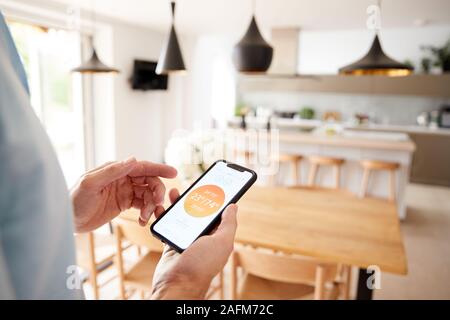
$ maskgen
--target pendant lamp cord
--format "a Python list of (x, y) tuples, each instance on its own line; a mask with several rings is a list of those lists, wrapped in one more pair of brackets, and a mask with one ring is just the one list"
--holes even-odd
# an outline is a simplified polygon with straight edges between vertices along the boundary
[(90, 11), (91, 21), (92, 27), (91, 25), (92, 31), (92, 36), (90, 37), (91, 47), (92, 45), (92, 49), (95, 53), (95, 44), (94, 46), (95, 39), (94, 41), (95, 33), (95, 29), (96, 15), (94, 5), (94, 1), (96, 0), (91, 0), (90, 3)]
[(252, 14), (255, 15), (256, 15), (256, 0), (252, 0)]
[(96, 10), (95, 0), (91, 0), (90, 3), (91, 22), (93, 27), (94, 29), (95, 27), (97, 18), (96, 14)]
[(380, 31), (381, 27), (381, 21), (382, 15), (381, 17), (382, 8), (381, 10), (382, 6), (382, 0), (378, 0), (379, 14), (379, 24), (380, 22), (379, 28), (376, 29), (376, 34), (378, 35)]
[(174, 21), (175, 17), (175, 1), (171, 1), (171, 7), (172, 17), (172, 21)]

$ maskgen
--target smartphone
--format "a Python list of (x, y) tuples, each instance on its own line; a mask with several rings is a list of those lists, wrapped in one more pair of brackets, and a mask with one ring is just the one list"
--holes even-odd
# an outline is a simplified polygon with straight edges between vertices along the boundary
[(257, 178), (257, 174), (253, 171), (239, 165), (222, 160), (218, 160), (199, 178), (151, 225), (150, 229), (153, 235), (179, 252), (183, 251), (191, 245), (195, 240), (204, 235), (209, 234), (220, 221), (222, 213), (227, 206), (232, 203), (236, 203), (249, 188), (253, 185)]

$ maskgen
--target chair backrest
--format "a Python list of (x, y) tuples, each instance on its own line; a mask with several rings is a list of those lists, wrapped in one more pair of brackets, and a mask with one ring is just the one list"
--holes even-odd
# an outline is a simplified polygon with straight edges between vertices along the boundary
[(333, 281), (336, 276), (337, 266), (334, 264), (321, 263), (311, 258), (274, 252), (266, 249), (254, 248), (246, 246), (235, 248), (235, 253), (236, 265), (242, 267), (247, 273), (269, 280), (300, 284), (314, 285), (316, 280), (318, 266), (324, 271), (322, 280), (325, 282), (329, 281)]
[(145, 247), (152, 251), (163, 252), (163, 244), (151, 235), (148, 227), (141, 227), (136, 221), (123, 218), (119, 217), (114, 220), (114, 223), (120, 231), (122, 239), (125, 239), (132, 244)]

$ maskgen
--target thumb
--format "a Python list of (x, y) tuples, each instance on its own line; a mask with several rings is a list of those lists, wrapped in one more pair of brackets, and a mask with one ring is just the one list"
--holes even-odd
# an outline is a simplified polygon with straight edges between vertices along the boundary
[(88, 182), (88, 185), (91, 185), (95, 187), (103, 187), (115, 181), (116, 180), (126, 176), (134, 167), (137, 163), (136, 158), (132, 157), (122, 162), (114, 162), (102, 167), (98, 170), (90, 173), (86, 176), (86, 182)]
[(222, 215), (222, 219), (220, 224), (214, 234), (215, 235), (227, 238), (227, 240), (233, 241), (234, 239), (237, 227), (237, 218), (236, 218), (238, 206), (235, 204), (230, 204), (225, 210)]

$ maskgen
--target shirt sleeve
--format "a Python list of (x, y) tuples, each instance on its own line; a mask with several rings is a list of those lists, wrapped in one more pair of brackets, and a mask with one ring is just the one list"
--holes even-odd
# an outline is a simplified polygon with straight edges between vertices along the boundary
[(72, 210), (65, 181), (54, 151), (46, 134), (30, 105), (25, 73), (9, 32), (0, 13), (0, 230), (0, 298), (13, 299), (74, 299), (82, 297), (82, 289), (67, 285), (71, 275), (67, 270), (73, 270), (75, 259), (72, 218)]

